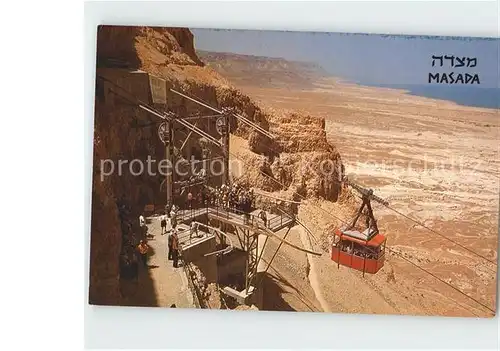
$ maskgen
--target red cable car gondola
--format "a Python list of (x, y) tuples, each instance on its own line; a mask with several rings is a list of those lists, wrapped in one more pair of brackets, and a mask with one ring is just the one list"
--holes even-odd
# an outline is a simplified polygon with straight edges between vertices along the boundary
[[(357, 213), (352, 223), (348, 226), (335, 230), (331, 253), (331, 259), (338, 264), (338, 267), (342, 265), (365, 273), (375, 274), (384, 266), (386, 239), (384, 235), (380, 234), (372, 210), (370, 201), (373, 200), (386, 204), (386, 201), (374, 195), (372, 189), (365, 189), (345, 179), (348, 184), (362, 194), (362, 204)], [(356, 229), (356, 223), (362, 214), (366, 217), (366, 229), (362, 232)]]

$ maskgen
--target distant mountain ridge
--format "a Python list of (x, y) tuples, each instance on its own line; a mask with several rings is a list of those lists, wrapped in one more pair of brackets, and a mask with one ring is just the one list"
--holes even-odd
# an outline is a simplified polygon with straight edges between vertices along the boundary
[(289, 86), (300, 87), (310, 87), (315, 81), (330, 75), (322, 67), (315, 63), (295, 61), (291, 61), (281, 58), (258, 56), (221, 52), (213, 52), (197, 50), (197, 54), (201, 60), (220, 74), (235, 83), (246, 84), (244, 83), (260, 84), (277, 87)]

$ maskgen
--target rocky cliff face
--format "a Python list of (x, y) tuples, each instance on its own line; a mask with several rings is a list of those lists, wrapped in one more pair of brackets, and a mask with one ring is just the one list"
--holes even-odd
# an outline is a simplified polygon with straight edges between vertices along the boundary
[[(192, 34), (188, 29), (172, 28), (101, 26), (98, 32), (97, 67), (118, 67), (141, 70), (165, 79), (168, 86), (179, 89), (190, 95), (195, 96), (215, 107), (233, 106), (238, 112), (276, 135), (276, 140), (271, 141), (234, 120), (230, 121), (232, 133), (247, 139), (251, 150), (255, 153), (246, 160), (259, 167), (248, 169), (256, 184), (268, 190), (288, 190), (292, 198), (292, 191), (299, 191), (306, 196), (318, 196), (335, 201), (340, 191), (335, 182), (341, 162), (337, 149), (326, 141), (323, 121), (314, 117), (295, 114), (280, 115), (261, 109), (253, 100), (236, 89), (224, 78), (202, 62), (195, 53)], [(119, 259), (121, 254), (126, 254), (141, 236), (137, 219), (145, 204), (156, 201), (160, 179), (146, 175), (135, 176), (127, 172), (102, 178), (101, 159), (147, 160), (148, 155), (157, 160), (163, 158), (163, 147), (156, 134), (156, 127), (146, 128), (133, 128), (133, 117), (145, 113), (125, 100), (116, 99), (111, 107), (100, 99), (100, 85), (96, 89), (92, 209), (90, 284), (89, 301), (95, 304), (116, 304), (120, 302), (119, 278)], [(195, 104), (172, 94), (168, 95), (168, 108), (181, 113), (209, 113)], [(333, 173), (325, 175), (317, 171), (321, 160), (328, 160), (334, 167)], [(273, 178), (283, 180), (285, 188), (259, 173), (259, 168)], [(309, 164), (307, 170), (303, 172), (301, 163), (305, 159)]]
[(193, 42), (193, 35), (189, 30), (181, 28), (176, 28), (121, 26), (101, 26), (98, 28), (97, 45), (97, 53), (98, 61), (102, 61), (108, 59), (113, 59), (127, 62), (130, 68), (138, 68), (148, 64), (164, 65), (168, 64), (191, 65), (202, 66), (204, 65), (196, 55)]

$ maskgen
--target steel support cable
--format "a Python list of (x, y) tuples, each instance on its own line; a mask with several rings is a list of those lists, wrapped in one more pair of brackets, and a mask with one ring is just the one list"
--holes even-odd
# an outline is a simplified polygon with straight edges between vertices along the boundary
[(192, 131), (206, 138), (213, 143), (220, 147), (221, 145), (219, 141), (210, 135), (189, 123), (180, 119), (170, 118), (166, 116), (148, 104), (135, 97), (134, 94), (112, 81), (102, 76), (98, 75), (97, 78), (105, 81), (116, 87), (131, 96), (134, 96), (134, 100), (131, 99), (123, 95), (121, 95), (122, 98), (144, 110), (164, 120), (172, 120), (177, 122)]
[[(259, 169), (259, 173), (268, 178), (272, 180), (283, 187), (284, 188), (286, 188), (285, 184), (282, 183), (271, 176), (260, 170)], [(335, 218), (340, 221), (343, 222), (348, 223), (341, 219), (342, 218), (337, 217), (324, 209), (318, 206), (315, 206), (320, 209), (331, 216), (331, 217)], [(233, 153), (229, 152), (230, 155), (238, 159), (244, 163), (246, 163), (246, 161), (241, 158)], [(297, 195), (302, 198), (302, 199), (307, 201), (306, 197), (296, 192), (292, 192), (292, 194)]]
[(214, 143), (220, 147), (223, 145), (216, 139), (204, 131), (190, 123), (180, 118), (179, 119), (175, 118), (173, 120), (198, 134), (203, 136), (210, 140)]
[[(453, 243), (476, 256), (477, 256), (497, 266), (496, 262), (476, 252), (438, 232), (430, 228), (424, 224), (390, 207), (386, 201), (375, 196), (375, 200), (379, 202), (386, 207), (391, 210), (410, 220), (437, 235), (438, 235)], [(285, 185), (274, 178), (265, 173), (261, 171), (260, 173), (274, 181), (279, 184), (284, 188), (286, 187)], [(327, 211), (322, 208), (318, 206), (318, 208), (332, 216), (337, 219), (342, 221), (342, 220), (334, 216)], [(264, 144), (261, 145), (270, 151), (277, 151)], [(339, 180), (331, 179), (335, 182), (339, 184), (343, 184)], [(355, 188), (359, 191), (358, 187), (354, 184), (348, 184)], [(305, 197), (295, 192), (299, 196), (306, 200)], [(491, 270), (489, 267), (485, 267), (492, 272), (496, 272), (495, 270)]]
[(213, 143), (220, 147), (221, 143), (216, 139), (207, 133), (190, 123), (185, 121), (181, 118), (173, 118), (172, 120), (178, 123), (192, 131), (199, 135), (206, 138)]
[(139, 107), (152, 114), (156, 115), (156, 116), (165, 120), (169, 120), (174, 121), (178, 123), (197, 134), (208, 139), (211, 142), (215, 144), (220, 147), (221, 145), (219, 141), (205, 132), (201, 130), (193, 125), (180, 119), (174, 118), (170, 118), (164, 115), (160, 112), (154, 109), (147, 105), (145, 105), (139, 104)]
[[(453, 243), (474, 255), (483, 259), (496, 266), (498, 264), (494, 261), (461, 244), (434, 230), (422, 223), (396, 210), (388, 205), (385, 200), (379, 201), (377, 196), (375, 199), (380, 203), (385, 206), (389, 209), (410, 220), (437, 235), (438, 235)], [(274, 178), (265, 173), (261, 171), (260, 173), (267, 177), (271, 179), (285, 188), (285, 185)], [(333, 215), (321, 207), (316, 206), (324, 212), (337, 219), (338, 220), (343, 221), (343, 220)], [(342, 182), (335, 179), (331, 179), (338, 184), (342, 185)], [(488, 267), (484, 267), (494, 273), (497, 271)], [(293, 192), (305, 200), (307, 200), (305, 197), (295, 192)], [(266, 144), (261, 145), (269, 150), (274, 151), (267, 146)]]
[[(396, 251), (387, 246), (386, 245), (386, 249), (395, 254), (402, 259), (421, 270), (430, 275), (439, 281), (445, 284), (458, 292), (464, 296), (470, 299), (485, 308), (494, 313), (496, 312), (490, 308), (480, 301), (462, 291), (453, 285), (445, 281), (429, 271), (406, 258), (402, 255)], [(467, 308), (466, 309), (470, 312), (476, 316), (478, 316), (474, 312)], [(448, 298), (456, 303), (465, 308), (465, 307), (461, 305), (456, 301), (450, 298)], [(349, 224), (347, 221), (341, 220), (345, 224)]]
[[(396, 252), (388, 247), (385, 247), (390, 251), (396, 254), (403, 259), (408, 262), (425, 272), (432, 276), (436, 279), (445, 284), (449, 286), (463, 295), (467, 297), (482, 306), (494, 313), (496, 312), (490, 308), (483, 303), (471, 296), (467, 294), (451, 284), (443, 280), (434, 274), (425, 269), (411, 261), (405, 258), (400, 254)], [(333, 215), (319, 206), (315, 206), (320, 209), (326, 213), (330, 216), (338, 220), (339, 220), (345, 224), (349, 225), (349, 222), (342, 219)], [(279, 183), (281, 183), (263, 172), (260, 171), (263, 175), (272, 179)], [(306, 199), (305, 197), (297, 193), (294, 193), (303, 198)], [(238, 156), (232, 155), (236, 157)]]
[[(272, 139), (275, 137), (270, 133), (255, 123), (240, 115), (235, 113), (231, 113), (233, 116), (242, 122), (257, 130), (268, 137)], [(207, 108), (211, 110), (220, 114), (223, 114), (223, 111), (217, 109), (209, 105), (197, 98), (196, 99), (189, 96), (173, 89), (170, 89), (170, 91), (189, 100)]]
[(232, 251), (234, 247), (234, 246), (230, 237), (225, 233), (217, 228), (208, 225), (195, 221), (193, 222), (197, 224), (195, 225), (201, 226), (207, 229), (207, 230), (211, 230), (214, 232), (220, 233), (222, 235), (229, 241), (229, 245), (226, 248), (208, 253), (203, 256), (205, 257), (220, 253), (226, 254)]
[(269, 229), (265, 227), (262, 227), (257, 225), (257, 229), (261, 230), (261, 234), (265, 235), (270, 236), (291, 247), (303, 252), (311, 254), (316, 256), (320, 256), (323, 255), (319, 252), (316, 252), (308, 249), (302, 248), (280, 237)]
[(215, 118), (220, 116), (219, 114), (215, 114), (213, 115), (189, 115), (185, 117), (182, 118), (185, 120), (189, 120), (196, 119), (194, 120), (202, 119), (206, 119)]
[[(413, 262), (406, 258), (398, 252), (394, 250), (387, 246), (386, 245), (386, 249), (395, 254), (402, 259), (433, 277), (443, 283), (455, 290), (464, 296), (467, 297), (478, 304), (492, 312), (495, 313), (495, 311), (490, 308), (480, 301), (462, 291), (453, 285), (445, 281), (429, 271)], [(469, 309), (466, 309), (470, 312), (477, 316), (474, 312)], [(341, 221), (346, 224), (350, 224), (346, 221)], [(458, 302), (450, 298), (453, 301), (460, 305)]]
[(139, 104), (139, 107), (152, 114), (156, 116), (165, 120), (174, 121), (178, 123), (197, 134), (208, 139), (210, 141), (220, 147), (221, 145), (219, 141), (205, 132), (201, 130), (193, 125), (180, 119), (175, 118), (171, 118), (164, 115), (162, 113), (147, 105)]
[(99, 75), (97, 75), (96, 78), (107, 82), (121, 90), (129, 95), (134, 97), (134, 100), (122, 95), (122, 97), (128, 101), (129, 102), (134, 104), (135, 105), (139, 105), (141, 104), (146, 105), (148, 104), (139, 99), (135, 97), (135, 95), (128, 90), (119, 85), (112, 81), (108, 79), (103, 76)]
[[(231, 112), (232, 115), (242, 122), (257, 130), (261, 133), (272, 139), (275, 137), (270, 133), (255, 123), (238, 114), (232, 113)], [(173, 89), (169, 90), (200, 105), (212, 110), (213, 111), (218, 113), (223, 114), (223, 111), (221, 111), (209, 105), (202, 101), (198, 98), (195, 99)]]
[[(490, 259), (463, 245), (441, 233), (427, 226), (423, 223), (395, 209), (390, 206), (385, 202), (377, 201), (377, 202), (389, 209), (420, 226), (441, 237), (447, 240), (468, 252), (475, 256), (487, 261), (493, 265), (497, 266), (496, 262)], [(496, 273), (496, 270), (486, 266), (483, 267), (493, 273)], [(361, 199), (363, 197), (354, 195)]]
[(196, 164), (218, 160), (223, 159), (223, 156), (217, 156), (213, 157), (199, 160), (190, 161), (184, 158), (180, 159), (179, 161), (186, 164)]
[(297, 223), (305, 229), (309, 235), (313, 238), (317, 245), (319, 242), (317, 239), (309, 229), (299, 220), (298, 220), (296, 216), (290, 214), (278, 207), (277, 209), (284, 214), (289, 217), (293, 219), (293, 221)]
[(430, 275), (444, 284), (445, 284), (462, 295), (468, 298), (495, 314), (495, 310), (492, 309), (480, 301), (469, 295), (453, 285), (445, 281), (431, 272), (420, 266), (410, 260), (406, 258), (396, 251), (392, 250), (391, 248), (387, 247), (388, 250), (393, 253), (397, 255), (402, 259), (421, 270)]
[[(398, 214), (408, 219), (422, 227), (443, 238), (451, 242), (465, 250), (497, 266), (496, 262), (474, 251), (446, 236), (427, 226), (419, 221), (416, 220), (393, 208), (388, 205), (383, 204), (384, 206)], [(493, 271), (496, 272), (496, 270)]]
[[(450, 287), (466, 297), (467, 297), (495, 314), (495, 311), (484, 304), (478, 300), (465, 293), (459, 289), (443, 280), (432, 273), (409, 260), (405, 258), (401, 255), (388, 247), (386, 248), (392, 252), (399, 256), (399, 257), (432, 276), (436, 279)], [(329, 212), (319, 206), (315, 206), (330, 216), (347, 224), (347, 222), (333, 215)], [(285, 185), (267, 174), (259, 170), (260, 173), (276, 182), (284, 187)], [(306, 197), (296, 192), (293, 193), (297, 195), (307, 201)], [(125, 89), (106, 79), (101, 77), (101, 78), (110, 82), (125, 91)], [(231, 153), (232, 156), (237, 158), (244, 162), (241, 158)], [(166, 117), (163, 117), (159, 114), (157, 115), (161, 118), (166, 119)], [(137, 98), (135, 104), (139, 101)], [(409, 216), (408, 219), (413, 220)], [(395, 210), (389, 207), (389, 209)], [(213, 108), (206, 106), (211, 109)], [(128, 100), (125, 96), (124, 98)], [(154, 113), (155, 115), (158, 113)], [(131, 100), (128, 101), (132, 102)]]
[[(377, 202), (379, 203), (383, 206), (384, 206), (398, 214), (410, 220), (428, 230), (436, 234), (453, 243), (474, 255), (486, 260), (487, 261), (497, 266), (497, 264), (493, 261), (491, 261), (485, 257), (470, 249), (453, 240), (442, 234), (436, 231), (431, 228), (426, 226), (422, 223), (404, 214), (397, 210), (396, 210), (382, 202)], [(496, 270), (491, 268), (487, 266), (484, 266), (485, 269), (493, 273), (496, 273)], [(358, 196), (357, 197), (361, 199), (363, 198), (359, 196)]]
[(259, 131), (262, 134), (270, 138), (270, 139), (274, 139), (276, 137), (275, 136), (261, 127), (257, 124), (249, 120), (245, 117), (241, 115), (236, 113), (232, 113), (233, 116), (237, 118), (237, 119)]
[(257, 191), (254, 193), (260, 196), (271, 198), (279, 201), (288, 202), (286, 203), (300, 204), (300, 202), (291, 200), (284, 199), (276, 197), (266, 194), (265, 194), (261, 192)]
[[(435, 234), (436, 234), (460, 247), (474, 255), (479, 257), (497, 266), (496, 262), (478, 253), (434, 230), (422, 223), (408, 216), (397, 210), (382, 202), (381, 203), (389, 209), (402, 216), (410, 220)], [(259, 170), (260, 173), (267, 177), (271, 179), (285, 188), (285, 185), (274, 178), (263, 172)], [(332, 217), (343, 222), (348, 223), (335, 216), (318, 205), (317, 207)], [(159, 113), (153, 110), (148, 109), (143, 107), (145, 109), (161, 118), (166, 119), (166, 117), (164, 117)], [(125, 89), (114, 83), (110, 81), (105, 78), (101, 77), (103, 79), (107, 81), (132, 95), (133, 95)], [(208, 139), (212, 139), (218, 144), (217, 140), (204, 132), (200, 130)], [(200, 104), (218, 112), (220, 112), (210, 106), (197, 101)], [(493, 273), (497, 272), (488, 267), (484, 267)], [(305, 197), (295, 192), (293, 192), (305, 200), (307, 200)], [(189, 99), (194, 100), (189, 97), (181, 93), (175, 92), (182, 95)], [(231, 153), (232, 156), (237, 158), (244, 162), (242, 159)], [(343, 184), (335, 179), (332, 180), (339, 184)], [(267, 148), (272, 151), (273, 150), (265, 145), (263, 146)], [(191, 125), (187, 123), (186, 128), (190, 129), (188, 125)], [(137, 101), (141, 101), (138, 98)], [(180, 120), (174, 119), (178, 121)]]
[[(196, 97), (196, 99), (180, 92), (173, 89), (170, 89), (170, 91), (203, 106), (211, 110), (220, 114), (224, 113), (223, 112), (223, 111), (217, 109), (209, 105), (201, 100), (200, 98)], [(258, 130), (263, 134), (271, 138), (275, 137), (270, 133), (255, 123), (242, 116), (238, 114), (232, 113), (236, 118), (240, 120), (244, 123)]]
[[(133, 101), (125, 97), (124, 98), (151, 113), (162, 119), (167, 120), (168, 118), (149, 106), (149, 105), (136, 98), (135, 101)], [(219, 113), (223, 113), (214, 108), (209, 105), (205, 104), (177, 91), (170, 89), (173, 92), (193, 101), (214, 111)], [(97, 77), (106, 81), (122, 90), (128, 94), (134, 96), (131, 92), (117, 84), (101, 76)], [(284, 188), (287, 186), (260, 170), (258, 172), (272, 180)], [(229, 154), (238, 159), (244, 163), (247, 163), (243, 159), (233, 153), (229, 152)], [(327, 211), (320, 207), (318, 207), (326, 213), (335, 218), (343, 222), (343, 220), (331, 214)], [(305, 200), (307, 200), (306, 197), (296, 192), (292, 192)], [(208, 138), (214, 139), (213, 137), (207, 134)], [(178, 119), (173, 119), (176, 121), (181, 121)], [(205, 132), (201, 131), (202, 133), (206, 134)], [(186, 127), (190, 129), (187, 125)]]

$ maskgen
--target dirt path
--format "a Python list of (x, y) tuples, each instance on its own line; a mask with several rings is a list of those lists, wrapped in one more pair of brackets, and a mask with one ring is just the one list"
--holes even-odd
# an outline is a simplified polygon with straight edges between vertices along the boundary
[[(324, 312), (331, 312), (330, 308), (329, 308), (328, 304), (324, 298), (322, 291), (320, 287), (314, 259), (311, 254), (307, 253), (306, 255), (309, 266), (309, 272), (308, 277), (311, 287), (313, 290), (316, 298), (320, 304)], [(304, 227), (299, 227), (298, 229), (301, 241), (306, 249), (312, 250), (309, 238), (305, 232)]]
[(187, 278), (182, 267), (174, 268), (171, 261), (167, 261), (167, 235), (161, 235), (161, 229), (159, 221), (155, 218), (151, 218), (151, 222), (148, 226), (150, 232), (155, 235), (155, 239), (148, 242), (155, 252), (154, 256), (150, 257), (149, 263), (150, 265), (150, 275), (154, 283), (158, 298), (159, 306), (163, 306), (167, 307), (174, 303), (178, 307), (195, 307), (193, 301), (193, 297), (188, 285)]
[(128, 295), (127, 299), (129, 304), (137, 306), (146, 306), (169, 307), (174, 304), (178, 308), (196, 308), (193, 300), (193, 296), (189, 288), (187, 278), (182, 267), (174, 268), (171, 261), (167, 260), (167, 235), (161, 235), (161, 229), (160, 224), (157, 218), (147, 218), (148, 233), (155, 236), (147, 240), (151, 250), (148, 262), (149, 266), (147, 270), (141, 268), (138, 285), (132, 287), (128, 286)]

